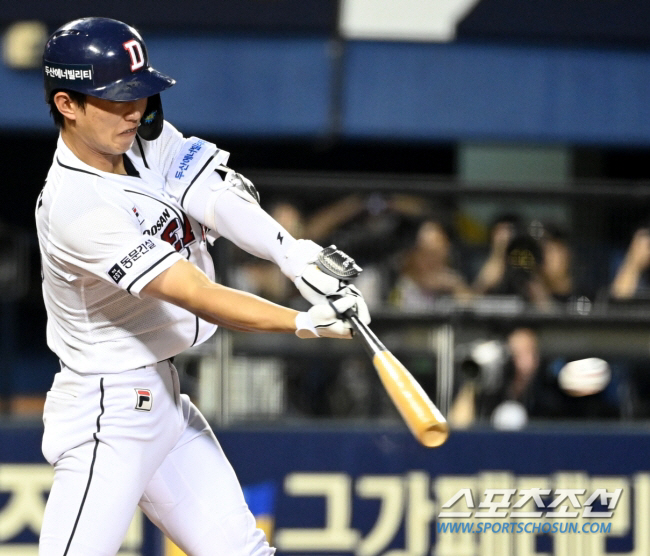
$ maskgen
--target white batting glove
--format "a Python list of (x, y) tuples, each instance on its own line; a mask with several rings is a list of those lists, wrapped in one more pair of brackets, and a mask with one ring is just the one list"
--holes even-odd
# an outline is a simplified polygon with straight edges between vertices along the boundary
[(361, 268), (357, 266), (353, 259), (333, 246), (320, 250), (316, 260), (306, 266), (294, 282), (303, 297), (314, 305), (328, 303), (334, 298), (351, 296), (357, 299), (356, 311), (360, 319), (367, 324), (371, 321), (367, 305), (361, 292), (354, 285), (350, 284), (348, 280), (355, 277), (361, 272)]
[(347, 296), (328, 303), (315, 305), (306, 312), (302, 312), (298, 314), (295, 320), (296, 326), (296, 334), (300, 339), (324, 337), (343, 339), (351, 339), (353, 335), (353, 330), (349, 322), (338, 317), (350, 309), (356, 310), (358, 299), (352, 296)]

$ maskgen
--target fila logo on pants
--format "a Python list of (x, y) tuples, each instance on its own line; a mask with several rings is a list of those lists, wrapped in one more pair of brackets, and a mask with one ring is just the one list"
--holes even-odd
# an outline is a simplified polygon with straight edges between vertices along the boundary
[(153, 397), (151, 391), (146, 389), (135, 388), (136, 396), (136, 404), (135, 409), (141, 411), (150, 411), (152, 407)]

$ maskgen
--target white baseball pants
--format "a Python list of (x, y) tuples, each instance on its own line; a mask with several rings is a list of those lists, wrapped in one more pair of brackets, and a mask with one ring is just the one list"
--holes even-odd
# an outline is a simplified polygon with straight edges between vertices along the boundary
[(168, 360), (154, 365), (116, 374), (81, 375), (65, 367), (57, 374), (45, 404), (44, 421), (43, 454), (55, 469), (54, 482), (46, 507), (39, 548), (39, 556), (116, 556), (137, 506), (172, 540), (190, 556), (265, 556), (274, 554), (248, 508), (235, 474), (203, 416), (185, 395), (180, 395), (177, 371)]

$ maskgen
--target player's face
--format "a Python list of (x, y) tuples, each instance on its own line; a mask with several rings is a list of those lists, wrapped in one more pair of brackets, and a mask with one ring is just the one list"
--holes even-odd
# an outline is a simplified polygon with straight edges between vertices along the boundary
[(76, 111), (75, 131), (79, 139), (91, 150), (99, 155), (110, 156), (121, 155), (129, 150), (135, 138), (138, 126), (147, 104), (147, 98), (126, 102), (116, 102), (87, 96), (85, 109)]

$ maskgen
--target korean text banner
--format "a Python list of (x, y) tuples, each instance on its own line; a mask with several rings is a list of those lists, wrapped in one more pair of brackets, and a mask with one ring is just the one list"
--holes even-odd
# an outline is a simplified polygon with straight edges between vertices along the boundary
[[(650, 433), (613, 428), (603, 432), (568, 427), (502, 434), (494, 431), (453, 432), (447, 444), (433, 451), (419, 446), (405, 429), (370, 428), (362, 429), (232, 429), (215, 431), (240, 480), (249, 506), (280, 555), (380, 555), (497, 556), (624, 554), (650, 554), (650, 474), (647, 463), (650, 452)], [(53, 473), (40, 454), (40, 426), (0, 428), (0, 556), (14, 554), (37, 554), (37, 537)], [(162, 556), (164, 544), (159, 533), (138, 512), (119, 555)]]

